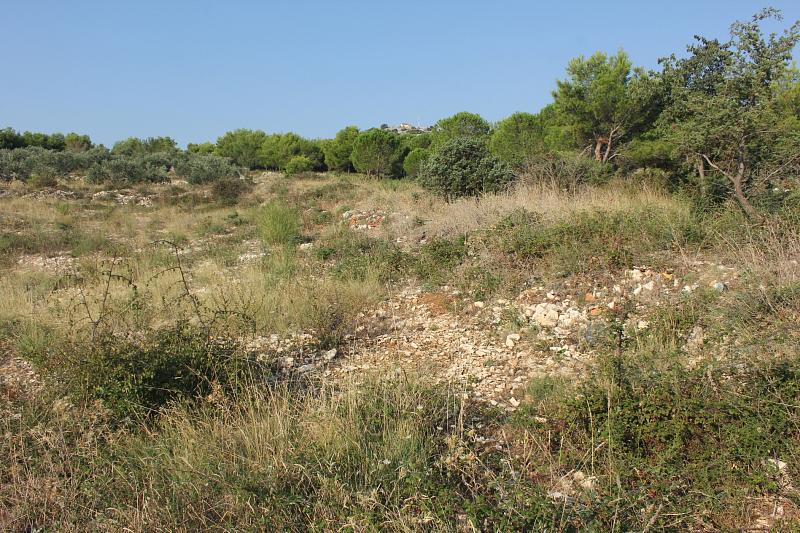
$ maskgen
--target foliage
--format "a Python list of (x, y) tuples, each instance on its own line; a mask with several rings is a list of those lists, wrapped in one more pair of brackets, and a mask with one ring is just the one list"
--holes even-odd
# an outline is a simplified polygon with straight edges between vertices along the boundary
[(352, 172), (354, 169), (351, 157), (355, 141), (359, 133), (359, 129), (354, 126), (349, 126), (337, 132), (334, 139), (327, 143), (324, 148), (325, 162), (328, 169), (337, 171), (348, 172)]
[(159, 160), (151, 161), (145, 156), (132, 157), (120, 156), (112, 156), (112, 157), (95, 164), (89, 169), (86, 178), (90, 183), (108, 183), (122, 186), (136, 183), (155, 182), (162, 182), (167, 180), (167, 168)]
[(63, 381), (68, 391), (77, 396), (100, 400), (105, 408), (111, 411), (118, 423), (131, 417), (147, 415), (177, 399), (201, 397), (211, 391), (212, 382), (230, 387), (237, 376), (234, 370), (236, 347), (232, 342), (216, 343), (183, 323), (174, 327), (157, 332), (144, 342), (121, 339), (109, 335), (100, 337), (86, 349), (74, 349), (83, 356), (78, 360), (65, 356), (43, 363), (47, 365), (59, 364), (47, 370)]
[(81, 135), (73, 132), (66, 135), (64, 141), (66, 151), (67, 150), (75, 152), (83, 152), (92, 148), (93, 144), (89, 136), (90, 135)]
[(9, 150), (24, 147), (25, 145), (22, 136), (16, 131), (9, 127), (0, 130), (0, 149), (4, 150), (8, 149)]
[(424, 148), (413, 148), (406, 156), (403, 161), (403, 169), (406, 175), (413, 178), (417, 177), (420, 171), (422, 164), (426, 161), (430, 154), (429, 150)]
[(177, 159), (174, 167), (176, 175), (187, 180), (190, 183), (194, 184), (214, 182), (226, 178), (231, 178), (238, 175), (238, 169), (229, 159), (215, 155), (206, 153), (188, 153)]
[(229, 158), (238, 165), (248, 169), (253, 169), (258, 167), (260, 163), (259, 151), (267, 136), (263, 131), (259, 130), (238, 129), (227, 133), (217, 139), (215, 153), (220, 156)]
[(124, 140), (119, 141), (113, 145), (111, 152), (113, 155), (126, 156), (141, 156), (165, 152), (172, 153), (177, 150), (177, 144), (175, 140), (169, 137), (151, 137), (143, 139), (132, 137)]
[(451, 199), (460, 196), (474, 196), (489, 192), (500, 192), (515, 179), (513, 172), (502, 162), (491, 154), (483, 141), (477, 139), (458, 137), (447, 142), (432, 153), (421, 167), (419, 174), (419, 180), (422, 185), (437, 194), (447, 199)]
[(519, 112), (513, 114), (496, 125), (490, 137), (489, 146), (492, 153), (505, 162), (515, 168), (524, 169), (534, 161), (548, 151), (547, 138), (547, 125), (542, 116)]
[(292, 176), (311, 171), (313, 167), (312, 161), (306, 156), (298, 155), (293, 157), (286, 163), (284, 171), (287, 176)]
[(490, 124), (478, 114), (466, 112), (459, 112), (452, 116), (438, 121), (434, 126), (430, 134), (431, 146), (435, 149), (441, 146), (451, 139), (463, 137), (480, 140), (485, 140), (489, 135), (491, 128)]
[(317, 143), (290, 132), (283, 134), (274, 134), (266, 136), (258, 152), (259, 160), (262, 167), (270, 169), (284, 170), (291, 159), (296, 156), (305, 156), (310, 162), (313, 170), (325, 170), (324, 155), (321, 148)]
[(214, 154), (216, 147), (214, 143), (208, 142), (203, 143), (187, 143), (187, 152), (189, 153), (210, 154)]
[(27, 131), (22, 134), (22, 142), (25, 147), (37, 147), (45, 149), (59, 151), (64, 149), (65, 145), (65, 139), (64, 135), (60, 133), (48, 134), (37, 132), (29, 132)]
[(588, 58), (579, 57), (570, 61), (567, 68), (568, 79), (557, 81), (557, 90), (553, 93), (555, 110), (570, 128), (579, 147), (591, 149), (596, 160), (605, 163), (613, 158), (619, 143), (652, 123), (659, 112), (659, 79), (639, 69), (632, 69), (630, 58), (622, 50), (613, 57), (599, 52)]
[(351, 159), (356, 170), (370, 176), (388, 176), (394, 172), (400, 152), (400, 144), (396, 134), (383, 130), (371, 129), (358, 134), (354, 143)]
[(726, 42), (698, 37), (696, 44), (688, 47), (689, 56), (681, 59), (672, 56), (663, 60), (664, 71), (663, 76), (669, 90), (668, 106), (661, 118), (662, 128), (681, 154), (695, 162), (702, 178), (706, 170), (723, 176), (730, 182), (736, 199), (751, 218), (758, 219), (759, 215), (747, 198), (746, 189), (757, 172), (772, 176), (788, 164), (796, 164), (800, 148), (800, 130), (791, 128), (776, 111), (777, 95), (776, 84), (786, 77), (793, 48), (800, 39), (800, 20), (779, 35), (764, 36), (761, 24), (771, 18), (780, 18), (780, 11), (766, 8), (747, 22), (737, 22), (731, 26), (731, 38)]

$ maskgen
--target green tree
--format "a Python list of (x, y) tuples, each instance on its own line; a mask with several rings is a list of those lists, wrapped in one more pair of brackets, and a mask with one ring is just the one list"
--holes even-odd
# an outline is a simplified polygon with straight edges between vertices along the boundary
[(453, 138), (458, 138), (463, 137), (484, 140), (488, 137), (491, 127), (489, 123), (478, 114), (466, 112), (460, 112), (452, 116), (441, 120), (433, 127), (430, 134), (431, 144), (432, 148), (437, 148)]
[(729, 181), (733, 194), (745, 212), (753, 219), (761, 218), (747, 197), (747, 189), (756, 174), (773, 175), (789, 163), (795, 163), (800, 153), (800, 132), (793, 130), (779, 109), (780, 81), (786, 79), (793, 50), (800, 38), (800, 20), (778, 35), (765, 36), (761, 27), (764, 20), (781, 18), (780, 12), (774, 9), (765, 9), (753, 16), (750, 21), (733, 23), (730, 30), (730, 39), (726, 42), (698, 37), (697, 43), (688, 47), (689, 56), (678, 60), (674, 56), (661, 60), (664, 67), (663, 76), (669, 90), (668, 106), (661, 118), (662, 127), (679, 152), (698, 162), (698, 172), (702, 178), (706, 171), (722, 176)]
[(419, 182), (425, 187), (448, 200), (460, 196), (476, 196), (486, 192), (497, 192), (508, 186), (516, 178), (508, 166), (489, 152), (485, 142), (474, 138), (457, 137), (448, 141), (431, 154), (422, 165), (419, 174)]
[(535, 115), (528, 113), (518, 112), (499, 122), (494, 129), (490, 138), (489, 146), (492, 153), (513, 167), (518, 168), (526, 168), (534, 159), (548, 151), (547, 138), (547, 125), (540, 115)]
[(54, 150), (63, 150), (65, 146), (65, 140), (64, 135), (59, 133), (49, 134), (38, 132), (29, 132), (27, 131), (22, 134), (23, 145), (27, 147), (39, 147)]
[(214, 143), (208, 142), (203, 143), (187, 143), (187, 153), (204, 154), (214, 154), (216, 148)]
[(426, 161), (430, 154), (429, 150), (424, 148), (415, 148), (406, 155), (403, 161), (403, 169), (406, 175), (413, 178), (417, 177), (421, 168), (422, 164)]
[(625, 52), (620, 51), (614, 57), (598, 52), (588, 58), (579, 57), (570, 61), (567, 68), (568, 79), (557, 81), (557, 89), (553, 92), (555, 111), (570, 129), (578, 146), (591, 151), (597, 161), (605, 163), (612, 159), (619, 143), (652, 123), (658, 112), (658, 82), (656, 78), (640, 69), (632, 69), (631, 61)]
[(359, 133), (359, 129), (354, 126), (348, 126), (338, 132), (334, 138), (324, 146), (325, 163), (330, 170), (349, 172), (353, 171), (354, 169), (351, 157), (355, 141)]
[(92, 148), (93, 144), (89, 136), (90, 135), (81, 135), (73, 132), (65, 135), (65, 149), (74, 152), (84, 152)]
[(21, 148), (25, 146), (22, 136), (16, 131), (9, 127), (4, 129), (0, 130), (0, 149), (10, 149)]
[(259, 151), (263, 143), (267, 136), (263, 131), (259, 130), (238, 129), (226, 133), (217, 140), (215, 151), (217, 155), (230, 158), (238, 165), (249, 169), (253, 169), (258, 167), (260, 163)]
[(307, 157), (311, 162), (313, 170), (324, 170), (324, 155), (320, 146), (314, 141), (306, 139), (294, 133), (290, 132), (283, 134), (274, 134), (266, 136), (258, 152), (261, 165), (265, 168), (279, 170), (283, 170), (293, 157), (301, 155)]
[(360, 133), (355, 139), (351, 159), (356, 170), (369, 176), (377, 175), (382, 176), (390, 175), (396, 166), (399, 154), (400, 145), (397, 135), (385, 130), (371, 129)]

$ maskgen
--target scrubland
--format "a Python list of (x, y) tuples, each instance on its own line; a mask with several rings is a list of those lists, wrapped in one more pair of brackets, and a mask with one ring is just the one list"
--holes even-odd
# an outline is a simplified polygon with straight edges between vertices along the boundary
[[(533, 530), (716, 530), (765, 527), (788, 530), (798, 526), (797, 496), (800, 376), (797, 322), (800, 311), (798, 212), (788, 205), (753, 225), (732, 202), (705, 208), (689, 197), (642, 180), (628, 179), (568, 191), (527, 178), (507, 192), (445, 202), (410, 182), (331, 173), (292, 178), (256, 172), (251, 189), (233, 204), (214, 199), (208, 188), (165, 184), (141, 186), (124, 194), (148, 201), (127, 201), (99, 193), (103, 187), (74, 180), (43, 192), (12, 183), (0, 200), (3, 230), (0, 331), (3, 352), (0, 523), (7, 530)], [(493, 396), (473, 396), (469, 380), (445, 379), (425, 367), (426, 351), (415, 350), (413, 369), (377, 341), (384, 318), (373, 311), (410, 288), (420, 292), (422, 304), (394, 311), (398, 332), (410, 345), (423, 335), (410, 316), (435, 309), (443, 328), (424, 334), (444, 336), (447, 323), (471, 324), (462, 341), (480, 329), (511, 357), (538, 362), (551, 356), (548, 323), (515, 306), (521, 294), (582, 309), (571, 357), (581, 359), (580, 371), (566, 371), (568, 354), (519, 384), (512, 406)], [(336, 371), (356, 360), (356, 349), (384, 363), (349, 373)]]

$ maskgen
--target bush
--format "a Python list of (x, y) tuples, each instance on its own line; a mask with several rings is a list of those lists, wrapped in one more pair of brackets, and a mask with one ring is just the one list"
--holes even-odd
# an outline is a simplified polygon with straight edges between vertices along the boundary
[(447, 199), (463, 196), (474, 196), (489, 192), (497, 192), (504, 189), (516, 178), (507, 166), (491, 154), (483, 141), (469, 138), (456, 138), (447, 142), (434, 152), (421, 167), (419, 174), (419, 180), (422, 185), (437, 194)]
[(307, 156), (299, 155), (291, 158), (286, 165), (284, 171), (287, 176), (292, 176), (310, 171), (314, 168), (312, 162)]
[(229, 159), (211, 154), (195, 153), (189, 153), (176, 160), (175, 167), (175, 174), (185, 179), (190, 183), (195, 184), (214, 182), (227, 178), (231, 178), (237, 176), (238, 172), (237, 168)]
[(426, 161), (429, 156), (429, 150), (422, 148), (414, 148), (406, 156), (403, 162), (403, 168), (406, 175), (410, 177), (416, 178), (418, 175), (422, 165)]
[[(138, 415), (147, 415), (174, 400), (199, 397), (210, 393), (212, 381), (227, 386), (234, 386), (236, 378), (236, 344), (209, 341), (205, 335), (184, 325), (157, 332), (144, 342), (121, 339), (111, 335), (104, 335), (89, 346), (74, 347), (74, 353), (84, 355), (76, 360), (72, 355), (44, 362), (45, 367), (62, 381), (72, 394), (102, 401), (103, 405), (114, 413), (116, 421), (122, 422)], [(58, 367), (48, 367), (55, 362)]]
[(551, 153), (531, 163), (527, 167), (526, 175), (529, 180), (552, 185), (562, 189), (573, 190), (579, 186), (589, 184), (601, 184), (610, 180), (613, 174), (613, 168), (609, 165), (604, 165), (591, 158), (573, 153)]
[(94, 183), (109, 183), (121, 186), (137, 183), (156, 182), (162, 182), (167, 180), (167, 168), (157, 161), (149, 160), (143, 156), (135, 157), (128, 157), (116, 156), (91, 166), (87, 175), (87, 181)]
[(223, 204), (228, 205), (236, 203), (241, 196), (252, 190), (252, 181), (235, 177), (224, 177), (213, 182), (211, 190), (213, 198), (217, 201)]
[(301, 219), (298, 211), (294, 208), (288, 206), (278, 201), (271, 201), (264, 209), (260, 217), (259, 223), (259, 227), (262, 239), (268, 244), (273, 245), (283, 245), (287, 246), (295, 244), (299, 240), (300, 236)]

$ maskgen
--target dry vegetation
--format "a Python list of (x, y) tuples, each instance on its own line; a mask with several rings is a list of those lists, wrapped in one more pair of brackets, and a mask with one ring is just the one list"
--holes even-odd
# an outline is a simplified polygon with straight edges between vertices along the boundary
[[(783, 211), (755, 227), (731, 204), (703, 211), (688, 198), (634, 181), (566, 190), (529, 183), (502, 194), (444, 202), (407, 181), (372, 180), (356, 175), (310, 175), (300, 179), (264, 172), (254, 176), (254, 187), (233, 205), (215, 200), (209, 188), (166, 184), (141, 186), (126, 204), (77, 179), (45, 194), (11, 183), (0, 201), (0, 421), (0, 529), (15, 531), (325, 530), (717, 530), (750, 527), (797, 528), (800, 370), (796, 326), (800, 313), (800, 238), (793, 213)], [(512, 300), (525, 291), (560, 291), (587, 305), (596, 297), (614, 297), (617, 307), (600, 315), (587, 349), (592, 363), (579, 375), (556, 372), (530, 381), (518, 409), (502, 410), (465, 393), (470, 384), (434, 385), (430, 375), (387, 372), (358, 376), (357, 384), (324, 373), (325, 366), (346, 365), (351, 347), (369, 347), (382, 326), (373, 309), (408, 286), (422, 286), (430, 295), (421, 303), (451, 321), (473, 320), (474, 302)], [(620, 289), (636, 265), (697, 286), (640, 302)], [(485, 327), (522, 332), (528, 358), (547, 358), (549, 347), (538, 342), (539, 326), (513, 314)], [(305, 372), (301, 363), (326, 352), (336, 357)], [(730, 284), (714, 288), (720, 265), (735, 273)], [(699, 328), (704, 337), (700, 349), (687, 349)], [(631, 319), (650, 326), (631, 329)], [(415, 329), (401, 332), (413, 343)]]

